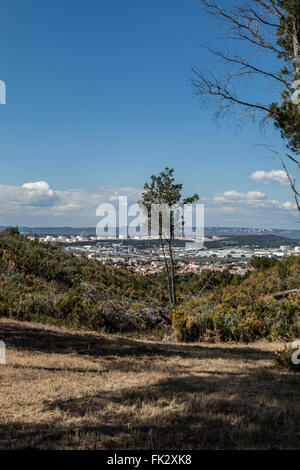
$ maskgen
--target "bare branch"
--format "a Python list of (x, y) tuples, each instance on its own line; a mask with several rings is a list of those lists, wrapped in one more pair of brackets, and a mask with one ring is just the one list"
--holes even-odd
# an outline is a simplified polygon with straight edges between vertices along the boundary
[(212, 73), (210, 78), (199, 70), (195, 68), (192, 68), (193, 77), (192, 82), (200, 98), (213, 97), (217, 100), (217, 117), (228, 110), (231, 105), (241, 105), (246, 108), (254, 110), (262, 111), (266, 113), (270, 113), (270, 109), (266, 106), (259, 103), (252, 103), (237, 96), (234, 90), (230, 88), (230, 83), (228, 79), (224, 81), (218, 80)]
[(265, 1), (261, 0), (253, 0), (255, 4), (256, 3), (260, 5), (260, 6), (279, 18), (281, 18), (284, 16), (282, 11), (278, 6), (278, 2), (277, 2), (274, 0)]
[(196, 67), (191, 68), (193, 76), (192, 83), (199, 98), (214, 98), (217, 104), (216, 117), (227, 113), (232, 106), (237, 105), (249, 110), (262, 112), (266, 115), (262, 122), (266, 121), (270, 114), (270, 108), (269, 104), (256, 103), (246, 97), (242, 97), (237, 93), (234, 85), (239, 84), (241, 79), (256, 75), (262, 78), (271, 79), (280, 86), (288, 88), (294, 77), (294, 67), (286, 63), (288, 58), (293, 65), (294, 58), (277, 44), (277, 32), (285, 13), (280, 0), (249, 0), (227, 6), (225, 1), (221, 5), (214, 0), (200, 0), (201, 4), (209, 14), (222, 20), (230, 27), (226, 29), (225, 39), (232, 39), (250, 43), (254, 48), (257, 46), (277, 55), (276, 57), (285, 61), (284, 73), (268, 69), (252, 58), (248, 59), (243, 48), (243, 53), (223, 51), (211, 48), (207, 48), (209, 52), (221, 58), (227, 67), (222, 78), (217, 78), (213, 75), (209, 76), (202, 72)]
[(287, 85), (287, 81), (283, 79), (278, 75), (275, 75), (275, 73), (269, 72), (262, 69), (257, 66), (251, 64), (247, 61), (238, 56), (230, 56), (229, 53), (225, 54), (225, 53), (219, 50), (211, 48), (207, 48), (208, 51), (215, 55), (219, 57), (226, 62), (242, 66), (237, 72), (236, 75), (237, 76), (244, 74), (258, 74), (270, 78), (274, 79), (280, 82), (285, 85)]
[[(278, 23), (274, 23), (270, 21), (267, 17), (265, 17), (252, 8), (250, 7), (248, 11), (246, 10), (248, 9), (243, 9), (245, 11), (245, 15), (247, 15), (248, 12), (252, 14), (255, 19), (261, 23), (267, 26), (274, 27), (272, 28), (276, 28), (278, 27)], [(240, 10), (242, 11), (242, 9)]]
[(298, 160), (290, 155), (290, 154), (285, 155), (293, 162), (297, 164), (296, 165), (300, 168), (300, 160)]
[[(278, 21), (274, 22), (261, 14), (251, 6), (245, 7), (233, 6), (231, 10), (218, 6), (214, 0), (201, 0), (202, 5), (210, 15), (219, 17), (231, 25), (231, 27), (228, 33), (228, 38), (238, 40), (247, 41), (254, 45), (271, 51), (282, 57), (291, 58), (288, 53), (278, 48), (274, 37), (267, 38), (267, 33), (262, 26), (271, 26), (277, 29), (279, 25)], [(280, 18), (284, 15), (275, 9), (270, 2), (259, 0), (252, 0), (253, 4), (258, 4), (275, 17), (275, 19)]]
[[(289, 172), (288, 163), (292, 163), (300, 170), (300, 156), (296, 156), (296, 150), (300, 147), (299, 138), (294, 131), (294, 127), (297, 127), (297, 121), (290, 126), (285, 122), (293, 119), (293, 113), (288, 114), (289, 108), (285, 112), (285, 107), (274, 104), (267, 105), (256, 102), (254, 98), (240, 97), (241, 93), (237, 93), (235, 86), (241, 83), (241, 79), (255, 75), (284, 86), (284, 92), (281, 96), (281, 104), (290, 104), (290, 95), (293, 90), (293, 83), (300, 73), (300, 23), (299, 2), (290, 2), (283, 0), (231, 0), (230, 5), (226, 4), (226, 0), (220, 3), (215, 0), (199, 0), (207, 13), (220, 19), (225, 25), (225, 32), (223, 39), (239, 41), (253, 51), (257, 53), (257, 47), (262, 48), (265, 56), (268, 51), (276, 55), (276, 59), (284, 63), (281, 71), (269, 70), (256, 59), (247, 57), (247, 47), (241, 52), (224, 51), (208, 48), (209, 52), (220, 58), (226, 67), (223, 77), (219, 78), (202, 72), (197, 68), (192, 68), (193, 78), (192, 82), (198, 96), (203, 100), (213, 99), (216, 103), (216, 113), (217, 117), (236, 107), (246, 110), (258, 111), (263, 113), (262, 123), (270, 117), (287, 142), (287, 149), (292, 149), (292, 155), (287, 153), (283, 159), (276, 151), (286, 175), (294, 196), (299, 213), (300, 211), (300, 192), (296, 186), (296, 181)], [(296, 7), (292, 10), (288, 9), (292, 4)], [(300, 103), (298, 109), (300, 113)], [(249, 48), (250, 44), (254, 47)], [(294, 143), (297, 138), (297, 144)]]

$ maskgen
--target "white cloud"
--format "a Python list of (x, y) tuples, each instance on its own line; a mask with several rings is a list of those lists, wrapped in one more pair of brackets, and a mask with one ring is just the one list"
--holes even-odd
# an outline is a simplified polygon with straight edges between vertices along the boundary
[(251, 191), (247, 193), (246, 194), (246, 198), (250, 200), (265, 199), (267, 199), (266, 198), (265, 194), (257, 191)]
[(291, 203), (293, 202), (288, 201), (281, 203), (283, 202), (276, 201), (272, 200), (274, 201), (271, 201), (274, 205), (278, 207), (289, 211), (293, 211), (297, 210), (297, 206), (296, 203)]
[(82, 189), (75, 189), (60, 191), (52, 189), (48, 183), (44, 181), (24, 183), (22, 186), (11, 186), (0, 184), (0, 215), (7, 214), (14, 215), (17, 224), (20, 216), (22, 220), (26, 217), (57, 217), (61, 218), (65, 216), (82, 217), (95, 217), (98, 205), (105, 202), (117, 203), (118, 195), (126, 195), (128, 198), (128, 203), (136, 202), (140, 195), (141, 189), (137, 187), (124, 187), (106, 186), (99, 187), (95, 192), (89, 192)]
[(287, 185), (288, 183), (288, 179), (286, 174), (285, 171), (281, 170), (272, 170), (268, 172), (263, 170), (258, 170), (253, 173), (250, 177), (252, 180), (261, 182), (266, 183), (276, 182), (281, 184), (282, 185)]
[[(11, 186), (0, 184), (0, 215), (2, 225), (20, 225), (37, 226), (42, 225), (53, 226), (57, 225), (90, 226), (97, 223), (96, 210), (99, 204), (104, 203), (117, 204), (118, 195), (126, 195), (128, 199), (128, 204), (136, 203), (143, 189), (135, 186), (101, 186), (92, 191), (87, 191), (83, 189), (55, 190), (45, 181), (31, 182), (18, 186)], [(265, 193), (257, 191), (239, 192), (232, 189), (215, 195), (202, 197), (201, 202), (205, 204), (205, 212), (209, 219), (214, 219), (213, 225), (220, 225), (224, 223), (250, 225), (248, 223), (264, 225), (268, 221), (269, 225), (276, 226), (280, 220), (297, 221), (299, 217), (295, 203), (288, 201), (269, 200)]]
[(233, 190), (229, 190), (222, 193), (215, 194), (209, 198), (201, 198), (201, 202), (205, 204), (205, 218), (207, 226), (236, 226), (253, 227), (276, 228), (285, 228), (294, 226), (298, 227), (299, 215), (296, 204), (292, 201), (286, 200), (281, 201), (268, 198), (266, 194), (254, 191), (244, 192), (240, 192)]
[(265, 194), (260, 192), (255, 191), (251, 191), (246, 193), (237, 192), (237, 191), (232, 190), (230, 191), (225, 191), (225, 192), (221, 194), (217, 194), (214, 198), (215, 202), (219, 203), (222, 202), (222, 203), (227, 202), (237, 202), (237, 203), (245, 201), (258, 201), (262, 200), (266, 198)]
[(296, 204), (289, 201), (282, 202), (275, 200), (268, 199), (264, 193), (256, 191), (250, 191), (246, 193), (243, 193), (232, 190), (229, 191), (225, 191), (224, 193), (215, 195), (210, 201), (211, 202), (207, 201), (207, 205), (210, 206), (212, 205), (216, 208), (221, 206), (223, 210), (229, 212), (234, 209), (239, 210), (250, 210), (254, 211), (256, 207), (257, 208), (266, 209), (278, 208), (282, 210), (291, 211), (295, 211), (297, 208)]
[(48, 183), (44, 181), (39, 181), (41, 182), (36, 182), (26, 183), (22, 185), (22, 187), (33, 191), (46, 192), (50, 192), (52, 195), (53, 191), (50, 188), (49, 184)]
[(51, 189), (49, 185), (45, 182), (37, 182), (35, 183), (26, 183), (20, 187), (16, 186), (0, 185), (0, 202), (1, 206), (23, 206), (40, 207), (38, 206), (50, 207), (58, 201), (59, 197), (57, 193)]

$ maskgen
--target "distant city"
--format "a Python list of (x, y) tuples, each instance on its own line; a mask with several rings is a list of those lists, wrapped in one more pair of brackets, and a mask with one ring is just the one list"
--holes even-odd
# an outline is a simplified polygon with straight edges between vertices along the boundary
[[(281, 258), (287, 256), (300, 254), (300, 230), (258, 229), (227, 227), (209, 227), (205, 229), (204, 245), (196, 240), (186, 239), (175, 240), (175, 249), (177, 263), (177, 274), (193, 273), (198, 274), (205, 271), (210, 271), (214, 272), (228, 270), (233, 274), (244, 276), (252, 270), (251, 259), (256, 257)], [(31, 238), (37, 238), (41, 242), (53, 244), (58, 243), (62, 244), (65, 250), (72, 253), (76, 256), (85, 256), (109, 266), (124, 266), (131, 271), (141, 274), (153, 275), (160, 273), (164, 270), (164, 257), (158, 241), (145, 237), (137, 237), (130, 239), (125, 239), (121, 236), (100, 238), (96, 237), (95, 228), (50, 227), (42, 228), (19, 227), (19, 231)]]

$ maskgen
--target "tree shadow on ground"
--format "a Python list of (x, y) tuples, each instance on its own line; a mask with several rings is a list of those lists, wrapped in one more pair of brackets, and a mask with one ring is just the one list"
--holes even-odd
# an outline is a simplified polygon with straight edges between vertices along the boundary
[[(146, 385), (127, 384), (125, 373), (124, 380), (110, 390), (101, 389), (96, 392), (77, 397), (44, 400), (41, 412), (50, 417), (47, 423), (8, 422), (0, 424), (0, 449), (13, 449), (30, 447), (48, 449), (81, 448), (96, 449), (265, 449), (300, 448), (299, 422), (300, 418), (300, 375), (291, 372), (283, 373), (269, 367), (262, 362), (273, 358), (272, 353), (255, 347), (229, 346), (224, 347), (212, 346), (150, 343), (123, 338), (39, 327), (12, 321), (0, 321), (0, 339), (6, 342), (7, 347), (34, 353), (74, 354), (91, 359), (105, 358), (105, 368), (109, 363), (109, 370), (90, 367), (45, 367), (38, 365), (16, 365), (11, 367), (63, 372), (102, 373), (116, 371), (126, 371), (145, 372), (152, 360), (156, 367), (163, 367), (165, 358), (179, 358), (175, 365), (171, 362), (164, 372), (164, 378), (154, 379)], [(251, 362), (251, 367), (238, 367), (232, 371), (209, 368), (203, 360), (220, 358), (238, 361)], [(201, 360), (190, 372), (191, 367), (179, 359)]]
[(179, 344), (165, 344), (128, 339), (116, 336), (112, 337), (90, 333), (76, 332), (72, 333), (62, 330), (50, 329), (31, 326), (25, 323), (10, 321), (0, 322), (0, 339), (6, 343), (7, 348), (12, 348), (32, 352), (63, 354), (73, 354), (104, 358), (123, 357), (135, 357), (139, 358), (150, 357), (176, 357), (202, 359), (212, 359), (214, 358), (252, 360), (267, 360), (272, 358), (272, 352), (262, 350), (256, 347), (247, 347), (229, 346), (223, 347), (214, 346), (204, 347), (206, 346)]
[(3, 448), (34, 446), (42, 448), (68, 448), (73, 447), (107, 449), (291, 449), (300, 448), (300, 434), (299, 430), (300, 408), (294, 405), (300, 400), (300, 376), (290, 373), (284, 374), (259, 368), (246, 374), (222, 375), (212, 373), (208, 376), (189, 375), (182, 377), (169, 377), (147, 386), (129, 387), (111, 391), (103, 391), (77, 398), (44, 402), (45, 411), (60, 410), (64, 419), (59, 423), (20, 425), (13, 423), (0, 426), (0, 439)]
[(94, 369), (90, 368), (70, 367), (49, 367), (43, 366), (29, 365), (13, 364), (15, 365), (10, 365), (10, 367), (16, 369), (29, 370), (33, 370), (51, 372), (66, 372), (87, 374), (102, 374), (109, 371), (107, 369), (103, 369), (103, 370), (95, 368)]

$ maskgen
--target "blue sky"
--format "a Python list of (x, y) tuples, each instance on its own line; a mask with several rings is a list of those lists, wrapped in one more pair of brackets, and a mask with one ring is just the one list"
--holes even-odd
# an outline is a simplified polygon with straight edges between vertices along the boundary
[[(269, 171), (281, 169), (265, 149), (256, 145), (266, 143), (280, 146), (280, 140), (271, 128), (265, 135), (249, 124), (236, 133), (233, 125), (226, 121), (216, 125), (209, 110), (200, 109), (190, 84), (190, 65), (195, 64), (204, 68), (220, 70), (220, 64), (201, 47), (218, 42), (219, 27), (208, 18), (194, 0), (84, 0), (0, 0), (0, 37), (1, 59), (0, 79), (5, 81), (7, 88), (7, 105), (0, 105), (0, 145), (1, 159), (0, 190), (0, 224), (85, 226), (96, 224), (95, 209), (99, 203), (113, 199), (118, 194), (128, 194), (130, 200), (136, 200), (144, 181), (167, 166), (174, 167), (179, 181), (183, 183), (187, 193), (198, 192), (206, 206), (206, 225), (298, 228), (298, 216), (293, 209), (293, 202), (288, 186), (269, 176)], [(250, 175), (259, 170), (267, 172), (251, 180)], [(270, 91), (261, 90), (261, 97)]]

